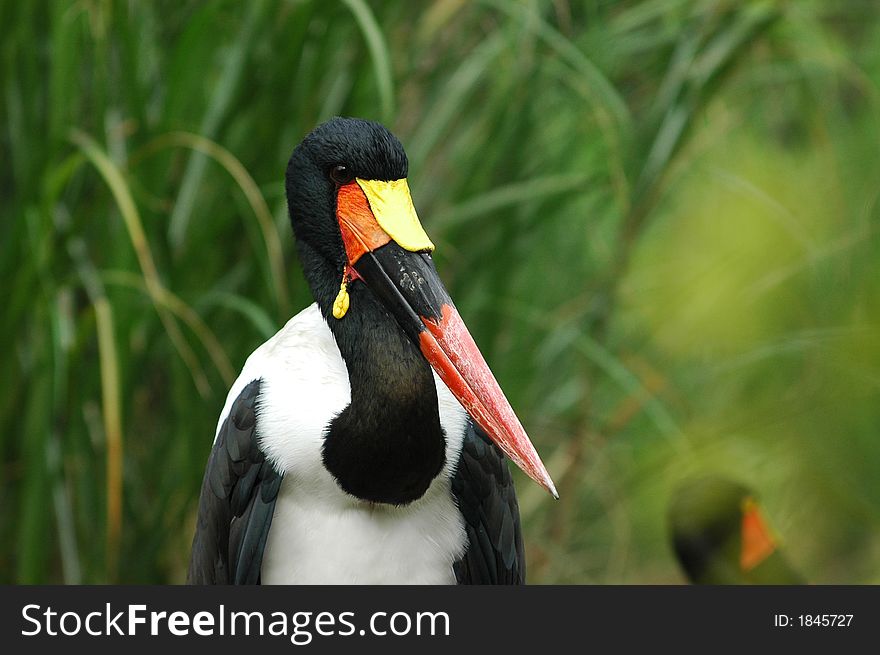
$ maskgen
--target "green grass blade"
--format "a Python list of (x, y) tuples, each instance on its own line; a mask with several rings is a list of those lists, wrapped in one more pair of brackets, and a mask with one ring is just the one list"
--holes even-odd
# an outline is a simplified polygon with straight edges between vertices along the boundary
[(353, 14), (364, 36), (372, 62), (380, 99), (381, 117), (383, 121), (388, 122), (392, 120), (394, 112), (394, 93), (393, 76), (389, 51), (384, 35), (375, 18), (374, 14), (365, 0), (342, 0)]
[(210, 392), (210, 386), (199, 361), (186, 341), (173, 317), (163, 306), (160, 299), (164, 289), (151, 253), (141, 219), (128, 187), (119, 169), (98, 146), (92, 138), (78, 131), (71, 133), (71, 139), (98, 170), (110, 188), (126, 226), (130, 239), (138, 258), (145, 285), (157, 310), (168, 335), (190, 372), (197, 389), (206, 398)]
[[(229, 110), (231, 102), (246, 70), (247, 55), (254, 42), (258, 20), (264, 11), (265, 3), (261, 0), (255, 0), (247, 4), (247, 10), (238, 33), (232, 45), (225, 53), (218, 84), (215, 89), (199, 127), (199, 133), (209, 138), (215, 136), (221, 122)], [(196, 152), (189, 159), (168, 225), (168, 238), (173, 248), (179, 251), (184, 247), (188, 226), (194, 214), (199, 186), (204, 175), (207, 160), (202, 153)]]

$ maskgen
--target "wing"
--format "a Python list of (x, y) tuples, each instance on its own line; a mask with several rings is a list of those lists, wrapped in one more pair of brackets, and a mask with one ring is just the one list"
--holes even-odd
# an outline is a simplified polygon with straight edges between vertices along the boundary
[(459, 584), (525, 584), (525, 561), (518, 506), (514, 487), (504, 454), (471, 419), (466, 431), (460, 460), (452, 484), (453, 494), (464, 517), (468, 544), (465, 554), (454, 565), (454, 571)]
[(234, 401), (227, 417), (220, 428), (210, 455), (202, 485), (187, 583), (192, 584), (259, 584), (263, 554), (282, 477), (265, 457), (257, 442), (255, 412), (261, 381), (256, 380), (249, 383)]

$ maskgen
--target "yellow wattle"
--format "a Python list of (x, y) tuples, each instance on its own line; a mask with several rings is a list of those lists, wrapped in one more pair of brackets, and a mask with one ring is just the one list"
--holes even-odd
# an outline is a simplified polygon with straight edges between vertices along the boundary
[(350, 305), (350, 297), (347, 288), (347, 283), (344, 278), (340, 286), (340, 290), (334, 302), (332, 311), (333, 315), (336, 319), (340, 319), (344, 317), (348, 310)]

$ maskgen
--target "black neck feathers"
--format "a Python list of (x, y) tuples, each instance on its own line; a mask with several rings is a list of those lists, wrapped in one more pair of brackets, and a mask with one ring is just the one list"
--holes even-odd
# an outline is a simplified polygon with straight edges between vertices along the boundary
[(325, 438), (323, 453), (324, 464), (346, 492), (367, 501), (400, 505), (414, 501), (422, 496), (444, 465), (446, 443), (440, 423), (436, 389), (431, 368), (419, 350), (361, 282), (357, 281), (349, 285), (351, 307), (343, 319), (327, 318), (348, 370), (351, 389), (351, 404), (331, 422)]

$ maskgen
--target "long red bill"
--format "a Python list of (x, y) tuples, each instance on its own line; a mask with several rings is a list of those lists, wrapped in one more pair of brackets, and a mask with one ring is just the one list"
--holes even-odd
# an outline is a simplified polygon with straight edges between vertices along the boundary
[(456, 309), (448, 304), (442, 304), (440, 321), (420, 316), (427, 329), (419, 334), (420, 347), (429, 363), (466, 410), (513, 462), (531, 478), (557, 498), (558, 494), (554, 484), (542, 461), (484, 359)]
[(434, 248), (418, 222), (405, 181), (382, 182), (359, 179), (338, 190), (337, 215), (348, 262), (334, 309), (334, 317), (342, 320), (347, 310), (347, 281), (353, 278), (363, 281), (421, 350), (428, 362), (474, 420), (517, 466), (558, 499), (553, 481), (454, 306), (435, 269), (429, 252)]

